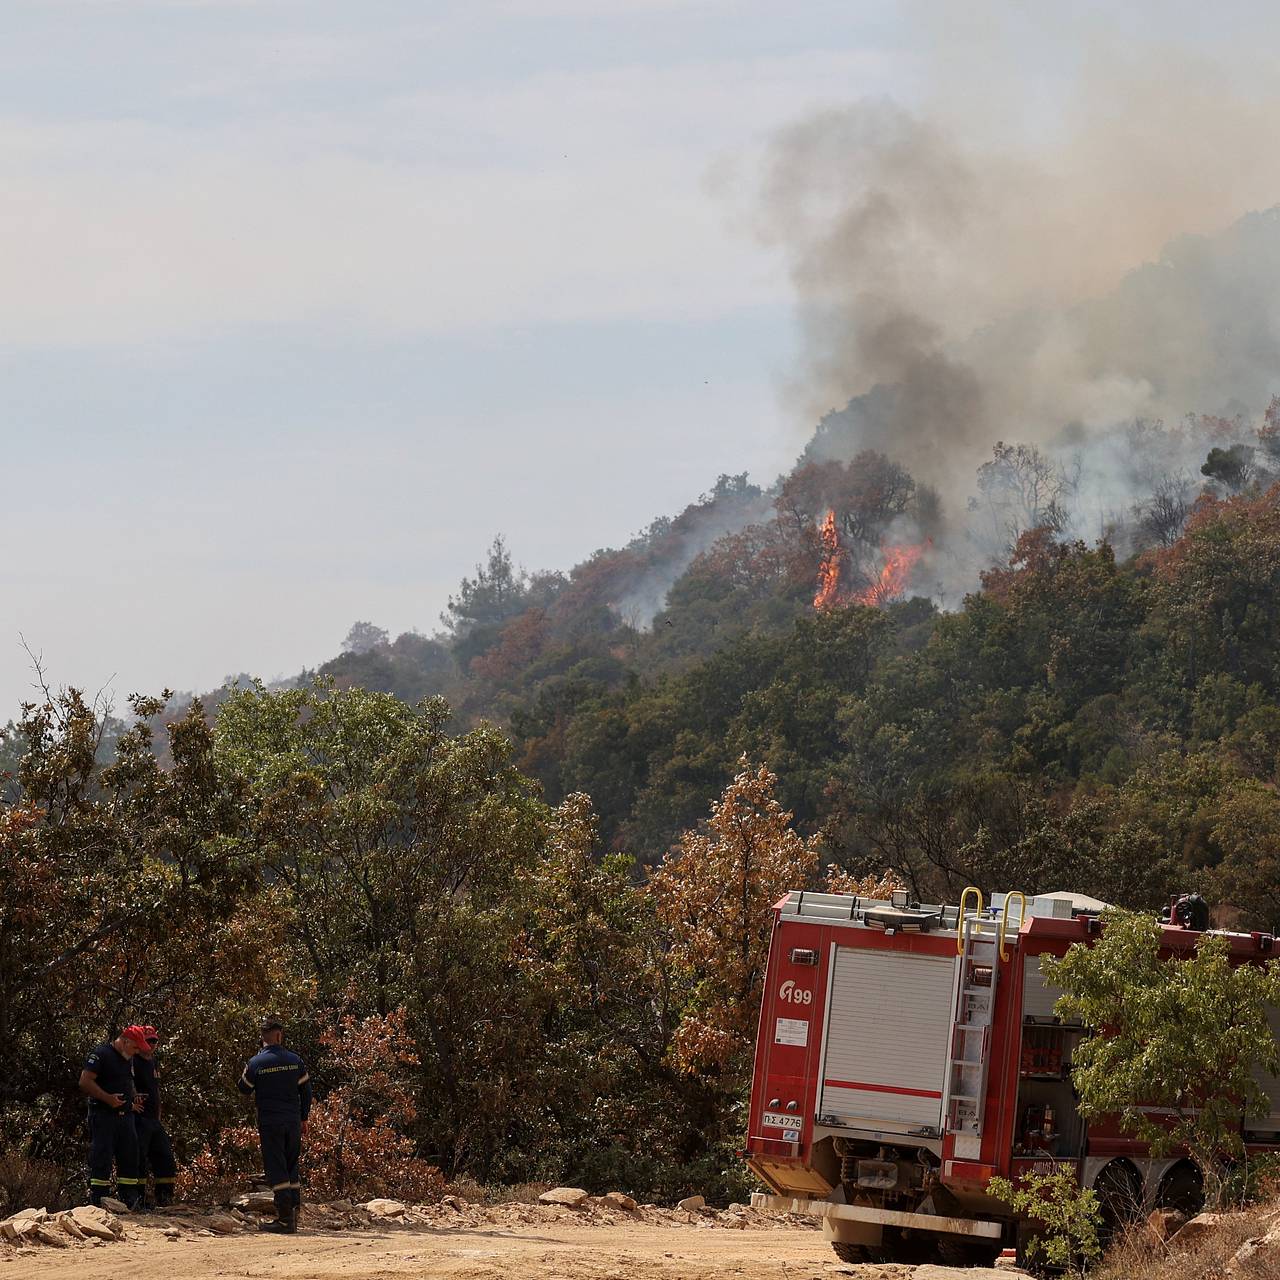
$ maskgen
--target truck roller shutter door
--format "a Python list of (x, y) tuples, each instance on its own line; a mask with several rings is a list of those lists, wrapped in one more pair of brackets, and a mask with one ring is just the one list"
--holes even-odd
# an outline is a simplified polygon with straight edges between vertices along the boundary
[(819, 1112), (851, 1127), (905, 1131), (922, 1127), (939, 1128), (951, 1029), (955, 958), (841, 947), (834, 960)]
[(1054, 1006), (1057, 1000), (1063, 993), (1060, 988), (1049, 985), (1041, 972), (1039, 955), (1027, 955), (1024, 959), (1023, 1017), (1050, 1018), (1054, 1016)]

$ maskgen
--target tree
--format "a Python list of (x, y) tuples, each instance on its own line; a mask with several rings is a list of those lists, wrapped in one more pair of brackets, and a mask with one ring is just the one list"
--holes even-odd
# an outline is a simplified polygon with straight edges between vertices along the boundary
[(497, 534), (491, 546), (485, 563), (476, 565), (474, 577), (463, 577), (456, 595), (451, 595), (440, 619), (454, 635), (463, 636), (475, 628), (498, 625), (519, 613), (523, 607), (529, 584), (527, 572), (516, 567), (502, 534)]
[(678, 847), (650, 880), (658, 915), (670, 934), (669, 962), (673, 980), (683, 988), (683, 1015), (672, 1044), (675, 1060), (686, 1070), (740, 1071), (749, 1052), (772, 930), (771, 905), (788, 890), (807, 885), (818, 864), (817, 841), (802, 839), (791, 827), (792, 816), (775, 799), (776, 776), (765, 766), (752, 767), (743, 755), (738, 773), (713, 807), (706, 831), (684, 833)]
[(1161, 927), (1155, 919), (1131, 912), (1105, 912), (1102, 936), (1092, 945), (1074, 944), (1062, 959), (1045, 958), (1041, 965), (1048, 981), (1064, 990), (1055, 1008), (1060, 1017), (1079, 1020), (1091, 1034), (1074, 1051), (1073, 1078), (1083, 1115), (1092, 1118), (1115, 1114), (1124, 1130), (1149, 1143), (1156, 1154), (1183, 1146), (1202, 1174), (1207, 1198), (1215, 1208), (1223, 1195), (1229, 1160), (1242, 1153), (1241, 1118), (1266, 1112), (1268, 1100), (1256, 1077), (1257, 1068), (1280, 1072), (1280, 1057), (1267, 1014), (1268, 1005), (1280, 1004), (1280, 961), (1233, 964), (1226, 936), (1202, 935), (1193, 954), (1185, 959), (1161, 954)]
[(1231, 495), (1239, 494), (1251, 484), (1257, 473), (1255, 458), (1256, 448), (1238, 442), (1226, 448), (1212, 447), (1200, 469), (1201, 473), (1216, 482)]
[(1073, 482), (1061, 465), (1048, 458), (1034, 445), (1011, 445), (1000, 441), (994, 446), (992, 459), (978, 469), (977, 486), (986, 503), (994, 547), (1003, 550), (1014, 546), (1023, 532), (1044, 527), (1056, 533), (1065, 531), (1070, 520), (1065, 503), (1075, 490)]
[(1192, 507), (1192, 486), (1189, 478), (1183, 473), (1165, 474), (1159, 479), (1149, 497), (1134, 506), (1133, 511), (1141, 530), (1147, 539), (1163, 547), (1169, 547), (1181, 536)]
[(363, 654), (388, 645), (390, 636), (387, 631), (367, 621), (355, 621), (341, 645), (344, 654)]

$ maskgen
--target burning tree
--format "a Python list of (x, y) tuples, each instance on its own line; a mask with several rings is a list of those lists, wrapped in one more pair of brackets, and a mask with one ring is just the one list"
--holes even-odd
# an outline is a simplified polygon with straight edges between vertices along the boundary
[(884, 564), (877, 579), (854, 597), (857, 603), (875, 607), (881, 606), (899, 598), (905, 593), (912, 571), (929, 545), (928, 542), (916, 545), (885, 546), (881, 548)]
[(912, 572), (930, 543), (894, 545), (882, 545), (879, 552), (883, 562), (878, 574), (864, 588), (849, 596), (843, 590), (844, 566), (848, 563), (849, 554), (842, 545), (834, 510), (828, 509), (820, 530), (822, 553), (813, 608), (821, 612), (843, 604), (855, 603), (872, 607), (880, 607), (901, 597), (905, 592)]
[(841, 544), (834, 510), (828, 509), (822, 524), (820, 534), (822, 557), (819, 569), (817, 590), (814, 599), (814, 608), (820, 611), (832, 608), (840, 602), (842, 567), (845, 554)]

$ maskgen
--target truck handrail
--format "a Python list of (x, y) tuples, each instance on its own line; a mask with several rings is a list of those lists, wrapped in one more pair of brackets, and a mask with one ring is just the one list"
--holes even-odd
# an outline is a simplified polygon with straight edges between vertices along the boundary
[(975, 896), (977, 901), (977, 916), (980, 920), (983, 909), (983, 897), (980, 887), (970, 885), (965, 888), (960, 899), (957, 915), (957, 953), (962, 954), (964, 949), (965, 929), (965, 904), (971, 894)]
[(1019, 901), (1019, 907), (1017, 931), (1022, 927), (1025, 917), (1027, 903), (1025, 894), (1019, 890), (1014, 890), (1006, 894), (1004, 902), (999, 934), (999, 953), (1001, 961), (1007, 962), (1009, 955), (1006, 943), (1006, 932), (1008, 927), (1010, 902), (1016, 897)]

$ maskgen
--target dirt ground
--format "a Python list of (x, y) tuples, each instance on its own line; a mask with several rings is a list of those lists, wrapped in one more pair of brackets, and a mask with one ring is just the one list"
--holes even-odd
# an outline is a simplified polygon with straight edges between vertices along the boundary
[(223, 1237), (184, 1233), (174, 1241), (163, 1235), (168, 1219), (129, 1220), (124, 1241), (99, 1248), (5, 1252), (0, 1276), (36, 1275), (54, 1280), (100, 1280), (104, 1274), (128, 1274), (131, 1280), (354, 1280), (392, 1280), (399, 1277), (421, 1277), (425, 1280), (493, 1280), (512, 1277), (531, 1280), (767, 1280), (824, 1280), (843, 1270), (818, 1230), (789, 1226), (740, 1231), (638, 1222), (619, 1225), (576, 1224), (572, 1221), (456, 1228), (415, 1224), (333, 1232), (320, 1228), (305, 1228), (296, 1236), (283, 1238), (255, 1232)]
[(144, 1215), (110, 1216), (99, 1226), (111, 1240), (69, 1239), (58, 1224), (65, 1215), (48, 1217), (48, 1239), (8, 1238), (11, 1219), (0, 1234), (0, 1280), (37, 1276), (58, 1280), (101, 1280), (103, 1275), (127, 1275), (130, 1280), (533, 1280), (831, 1280), (846, 1276), (871, 1280), (1010, 1280), (1007, 1272), (886, 1264), (847, 1265), (838, 1260), (813, 1219), (756, 1210), (744, 1205), (674, 1209), (591, 1197), (571, 1205), (513, 1201), (485, 1205), (446, 1195), (438, 1205), (408, 1205), (379, 1199), (359, 1206), (345, 1200), (305, 1205), (300, 1233), (287, 1238), (258, 1231), (258, 1212), (270, 1212), (270, 1196), (256, 1207), (243, 1195), (232, 1205), (191, 1205)]

